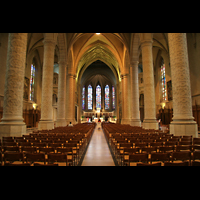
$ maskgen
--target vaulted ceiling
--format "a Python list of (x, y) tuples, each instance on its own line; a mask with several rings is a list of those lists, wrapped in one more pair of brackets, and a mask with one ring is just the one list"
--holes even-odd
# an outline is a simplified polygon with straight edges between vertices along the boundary
[[(73, 73), (77, 74), (77, 78), (83, 74), (84, 70), (86, 70), (88, 66), (97, 60), (100, 60), (106, 64), (118, 77), (120, 80), (120, 75), (124, 65), (125, 61), (125, 54), (131, 55), (132, 49), (132, 43), (134, 36), (135, 38), (136, 33), (101, 33), (99, 36), (95, 33), (59, 33), (58, 36), (62, 34), (66, 39), (66, 43), (65, 46), (60, 47), (58, 42), (56, 46), (55, 53), (55, 62), (59, 62), (59, 55), (61, 54), (61, 50), (66, 47), (65, 56), (67, 61), (71, 59), (72, 63)], [(44, 50), (43, 45), (44, 33), (28, 33), (27, 51), (27, 55), (36, 50), (40, 58), (42, 67)], [(158, 51), (161, 49), (166, 52), (169, 52), (168, 48), (168, 44), (167, 33), (153, 33), (153, 47), (156, 50), (153, 51), (155, 59)]]
[(96, 86), (98, 82), (99, 82), (101, 86), (105, 85), (109, 83), (113, 84), (111, 85), (116, 85), (116, 78), (111, 69), (105, 64), (101, 61), (97, 60), (89, 66), (88, 67), (84, 72), (81, 79), (81, 84), (84, 85), (88, 83), (89, 84), (94, 83), (91, 85), (95, 85)]
[(117, 72), (118, 77), (120, 77), (120, 66), (122, 66), (124, 56), (124, 52), (126, 48), (126, 43), (121, 36), (117, 34), (107, 33), (102, 33), (98, 35), (95, 33), (84, 33), (86, 34), (81, 34), (76, 37), (78, 38), (73, 40), (76, 42), (74, 42), (72, 47), (73, 51), (74, 61), (74, 65), (76, 69), (76, 73), (78, 77), (80, 71), (81, 71), (82, 67), (85, 67), (85, 69), (92, 63), (97, 60), (100, 60), (108, 65), (111, 69), (112, 70)]

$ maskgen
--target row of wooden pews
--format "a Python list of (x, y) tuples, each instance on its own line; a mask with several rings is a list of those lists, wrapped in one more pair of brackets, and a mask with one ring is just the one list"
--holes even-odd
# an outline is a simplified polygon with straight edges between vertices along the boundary
[(36, 131), (28, 135), (24, 135), (21, 137), (4, 137), (0, 141), (0, 164), (3, 166), (23, 165), (28, 166), (63, 166), (75, 166), (80, 165), (90, 140), (93, 132), (96, 125), (95, 123), (86, 123), (84, 124), (78, 124), (73, 127), (59, 127), (52, 130), (48, 130)]
[(124, 166), (188, 166), (193, 166), (197, 165), (200, 166), (200, 138), (194, 138), (191, 136), (175, 136), (166, 132), (155, 130), (147, 130), (140, 127), (133, 127), (129, 125), (125, 125), (110, 123), (102, 123), (102, 127), (104, 131), (106, 138), (115, 161), (117, 165)]

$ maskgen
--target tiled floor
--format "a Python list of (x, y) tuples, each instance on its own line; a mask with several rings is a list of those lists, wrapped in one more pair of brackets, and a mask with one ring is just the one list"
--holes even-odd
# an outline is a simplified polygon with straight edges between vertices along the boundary
[(114, 162), (107, 143), (103, 132), (101, 127), (100, 124), (97, 124), (90, 142), (86, 153), (84, 159), (82, 163), (82, 166), (115, 166)]

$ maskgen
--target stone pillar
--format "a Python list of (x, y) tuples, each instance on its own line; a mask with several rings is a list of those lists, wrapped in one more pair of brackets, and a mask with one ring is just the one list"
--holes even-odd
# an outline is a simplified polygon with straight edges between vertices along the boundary
[(23, 99), (24, 85), (25, 63), (26, 57), (27, 37), (27, 33), (10, 33), (8, 39), (7, 63), (6, 68), (6, 74), (5, 83), (4, 98), (3, 113), (3, 117), (0, 124), (0, 137), (9, 136), (21, 136), (26, 133), (26, 126), (23, 120)]
[(73, 78), (73, 93), (72, 94), (73, 98), (72, 105), (73, 111), (72, 114), (73, 112), (72, 118), (73, 116), (73, 121), (72, 122), (73, 124), (77, 123), (75, 117), (75, 108), (76, 94), (76, 76), (74, 73)]
[(53, 40), (44, 40), (44, 59), (43, 68), (42, 87), (42, 92), (41, 111), (41, 118), (38, 125), (38, 130), (49, 130), (54, 128), (53, 113), (52, 101), (53, 89), (53, 77), (54, 59), (55, 41)]
[(58, 97), (57, 114), (57, 118), (56, 127), (62, 127), (66, 126), (65, 113), (65, 105), (66, 83), (66, 62), (63, 60), (59, 62), (59, 71), (58, 88)]
[(77, 116), (78, 122), (79, 123), (81, 123), (82, 113), (82, 88), (80, 84), (79, 83), (78, 90), (78, 112), (77, 110), (78, 114)]
[(121, 124), (130, 124), (129, 113), (128, 95), (128, 74), (123, 74), (121, 78), (122, 78), (122, 119)]
[(158, 129), (158, 124), (156, 119), (156, 115), (155, 96), (154, 77), (153, 61), (152, 50), (152, 45), (153, 41), (149, 39), (150, 40), (143, 40), (141, 41), (142, 53), (143, 72), (144, 86), (144, 115), (145, 115), (143, 123), (143, 127), (146, 129)]
[(198, 128), (193, 116), (192, 111), (192, 104), (191, 91), (190, 76), (188, 59), (187, 42), (186, 37), (186, 33), (168, 33), (169, 43), (170, 56), (171, 72), (172, 83), (173, 93), (173, 120), (170, 125), (170, 133), (176, 135), (191, 135), (194, 137), (198, 137)]
[(130, 105), (131, 115), (130, 125), (133, 126), (139, 126), (141, 127), (140, 115), (139, 100), (139, 90), (138, 73), (138, 61), (136, 61), (131, 63), (130, 72), (130, 77), (131, 95), (131, 101)]
[(66, 125), (68, 125), (71, 119), (69, 117), (69, 108), (70, 110), (69, 102), (70, 104), (69, 97), (69, 88), (70, 90), (69, 85), (69, 76), (67, 70), (66, 72), (66, 96), (65, 109), (65, 113)]
[(117, 123), (121, 122), (120, 121), (119, 119), (120, 117), (120, 112), (119, 114), (120, 108), (120, 103), (119, 94), (120, 88), (119, 84), (120, 84), (119, 82), (116, 86), (115, 92), (116, 98), (115, 102), (116, 102), (115, 108), (116, 110)]
[(66, 92), (66, 125), (67, 125), (71, 122), (73, 125), (75, 122), (75, 108), (74, 97), (75, 93), (74, 88), (75, 90), (74, 85), (74, 74), (69, 74), (67, 75)]

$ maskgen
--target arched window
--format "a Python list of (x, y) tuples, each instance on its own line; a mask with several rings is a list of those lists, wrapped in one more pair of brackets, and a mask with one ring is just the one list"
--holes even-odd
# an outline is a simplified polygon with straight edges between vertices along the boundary
[(115, 108), (115, 89), (113, 85), (112, 87), (112, 105), (113, 111)]
[(161, 80), (161, 99), (160, 97), (161, 102), (168, 100), (167, 99), (167, 93), (166, 82), (165, 67), (164, 60), (162, 59), (160, 72), (161, 76), (160, 74)]
[(96, 109), (99, 109), (97, 108), (101, 109), (101, 88), (99, 84), (96, 88)]
[(90, 84), (88, 87), (88, 110), (92, 110), (92, 87)]
[(31, 66), (31, 72), (30, 87), (30, 98), (28, 98), (32, 101), (34, 101), (34, 93), (35, 79), (35, 67), (32, 63)]
[(85, 107), (85, 85), (82, 90), (82, 108), (84, 111)]
[(107, 84), (105, 87), (105, 109), (109, 109), (109, 87)]

